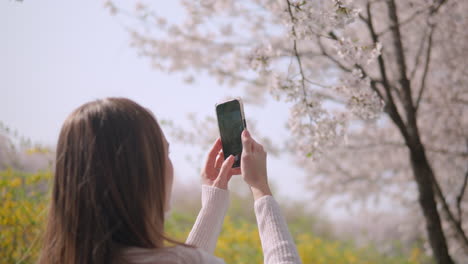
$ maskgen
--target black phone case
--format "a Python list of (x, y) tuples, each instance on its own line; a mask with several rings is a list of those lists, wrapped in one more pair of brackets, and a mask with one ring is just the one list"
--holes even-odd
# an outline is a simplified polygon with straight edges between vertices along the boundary
[[(233, 165), (233, 169), (234, 168), (240, 167), (242, 150), (238, 153), (231, 153), (227, 151), (224, 150), (229, 149), (227, 145), (226, 140), (223, 140), (223, 129), (220, 123), (220, 111), (223, 111), (219, 109), (219, 108), (226, 104), (233, 103), (231, 102), (236, 101), (238, 102), (241, 121), (242, 125), (243, 125), (242, 129), (243, 131), (246, 127), (246, 122), (245, 118), (241, 101), (238, 99), (233, 99), (235, 100), (230, 100), (216, 105), (216, 112), (218, 123), (219, 130), (223, 147), (224, 160), (225, 159), (230, 155), (234, 155), (236, 159)], [(242, 141), (238, 143), (242, 146)], [(239, 138), (240, 140), (240, 136), (239, 134)]]

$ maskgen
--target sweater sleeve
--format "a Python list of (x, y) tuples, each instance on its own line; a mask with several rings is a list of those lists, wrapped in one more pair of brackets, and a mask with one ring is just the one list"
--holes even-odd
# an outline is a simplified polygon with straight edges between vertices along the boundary
[(229, 191), (218, 188), (205, 185), (202, 185), (202, 206), (195, 223), (187, 239), (186, 243), (197, 247), (211, 254), (214, 253), (216, 245), (229, 204)]
[(267, 195), (256, 200), (254, 205), (259, 231), (262, 246), (264, 255), (264, 264), (297, 264), (301, 262), (295, 245), (279, 206), (275, 199), (271, 196)]

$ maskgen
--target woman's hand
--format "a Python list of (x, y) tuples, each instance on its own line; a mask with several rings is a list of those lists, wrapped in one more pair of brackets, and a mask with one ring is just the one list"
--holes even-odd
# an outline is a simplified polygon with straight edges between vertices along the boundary
[(241, 159), (241, 166), (242, 176), (245, 182), (250, 185), (253, 195), (255, 200), (263, 196), (268, 195), (272, 195), (269, 187), (267, 178), (266, 159), (267, 154), (264, 150), (263, 146), (255, 141), (247, 130), (242, 131), (242, 139), (243, 149)]
[(241, 174), (241, 168), (231, 168), (235, 161), (234, 156), (229, 156), (225, 161), (223, 156), (221, 140), (222, 139), (218, 138), (212, 147), (210, 151), (206, 160), (205, 166), (202, 171), (202, 184), (211, 186), (227, 190), (229, 181), (233, 175)]

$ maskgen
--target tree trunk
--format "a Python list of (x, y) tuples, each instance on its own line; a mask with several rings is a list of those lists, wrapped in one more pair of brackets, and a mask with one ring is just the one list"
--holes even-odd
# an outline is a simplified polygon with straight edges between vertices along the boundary
[(431, 247), (437, 263), (442, 264), (452, 264), (454, 263), (449, 254), (446, 239), (444, 235), (439, 214), (437, 208), (435, 200), (432, 179), (433, 175), (433, 171), (428, 162), (423, 145), (418, 140), (413, 144), (409, 145), (410, 151), (410, 158), (413, 172), (419, 191), (419, 202), (423, 212), (426, 222), (426, 227)]

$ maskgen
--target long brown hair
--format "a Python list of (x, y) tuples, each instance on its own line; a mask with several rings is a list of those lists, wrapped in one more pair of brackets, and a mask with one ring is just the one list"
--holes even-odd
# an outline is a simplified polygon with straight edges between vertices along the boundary
[(50, 208), (39, 264), (113, 263), (122, 262), (118, 256), (119, 250), (125, 247), (161, 248), (166, 238), (163, 231), (166, 194), (165, 171), (166, 148), (163, 134), (154, 116), (148, 111), (133, 101), (125, 98), (107, 98), (86, 103), (71, 113), (62, 126), (56, 152), (56, 164)]

